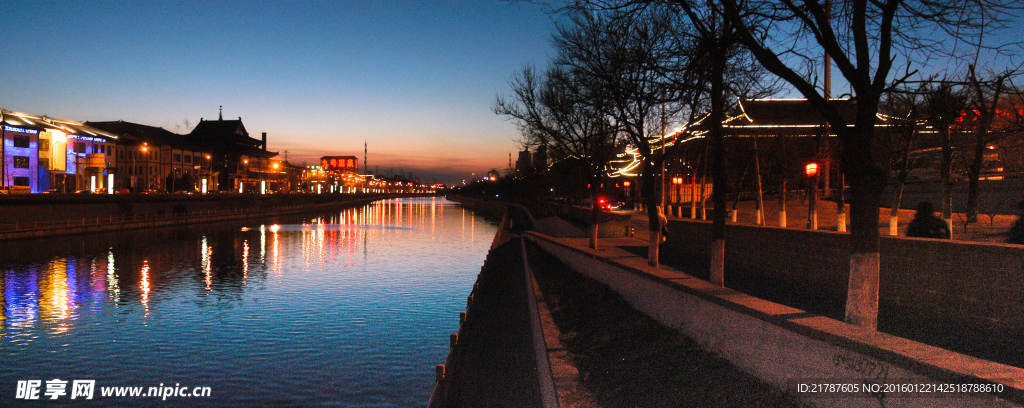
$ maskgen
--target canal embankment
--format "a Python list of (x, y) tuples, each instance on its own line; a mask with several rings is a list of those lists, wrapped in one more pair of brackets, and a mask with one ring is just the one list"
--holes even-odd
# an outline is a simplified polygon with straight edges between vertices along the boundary
[[(635, 238), (606, 239), (597, 249), (588, 248), (587, 239), (551, 237), (529, 231), (524, 236), (580, 274), (606, 285), (638, 311), (693, 339), (704, 349), (721, 356), (744, 371), (778, 388), (797, 395), (802, 401), (818, 406), (866, 407), (878, 405), (931, 407), (937, 405), (1012, 407), (1024, 405), (1024, 369), (977, 358), (876, 331), (865, 329), (799, 309), (764, 300), (717, 285), (665, 266), (657, 268), (648, 266), (645, 259), (624, 248), (640, 245)], [(799, 393), (800, 389), (822, 383), (851, 385), (837, 392)]]
[[(437, 369), (437, 383), (430, 407), (508, 406), (527, 407), (678, 406), (782, 407), (799, 406), (793, 398), (737, 368), (722, 358), (701, 350), (697, 343), (639, 313), (606, 286), (572, 272), (568, 267), (532, 244), (525, 243), (512, 229), (534, 221), (520, 208), (511, 205), (467, 303), (458, 332), (451, 335), (449, 359)], [(498, 208), (499, 204), (471, 202), (475, 208)]]
[(144, 195), (63, 197), (18, 197), (0, 200), (0, 240), (52, 237), (104, 232), (175, 226), (248, 219), (257, 217), (285, 215), (362, 205), (380, 199), (417, 196), (388, 194), (356, 195), (332, 194), (328, 195), (281, 195), (275, 196), (227, 195), (194, 196), (164, 195), (149, 197)]
[[(630, 237), (602, 239), (597, 249), (590, 249), (585, 238), (558, 238), (535, 232), (523, 232), (523, 236), (539, 249), (538, 254), (549, 254), (565, 266), (535, 267), (532, 259), (523, 263), (534, 269), (540, 283), (545, 270), (564, 271), (570, 275), (597, 281), (638, 313), (657, 322), (657, 326), (691, 340), (703, 349), (776, 389), (781, 390), (807, 404), (818, 406), (1020, 406), (1024, 405), (1024, 369), (971, 356), (889, 334), (849, 325), (840, 320), (795, 307), (780, 304), (716, 285), (666, 265), (656, 268), (649, 267), (642, 255), (631, 249), (647, 247), (643, 240)], [(600, 350), (589, 358), (594, 361), (615, 354), (623, 365), (607, 365), (592, 374), (610, 378), (608, 386), (652, 381), (650, 373), (667, 369), (635, 355), (617, 354), (630, 347), (630, 340), (616, 337), (616, 327), (638, 319), (608, 311), (587, 310), (564, 320), (579, 325), (578, 319), (608, 318), (609, 324), (601, 329), (564, 329), (557, 343), (545, 350), (557, 383), (557, 362), (572, 343), (598, 339), (616, 339), (603, 345), (578, 347), (581, 351)], [(570, 354), (568, 358), (577, 372), (569, 374), (600, 404), (614, 405), (615, 395), (602, 394), (583, 366), (588, 358)], [(801, 251), (781, 251), (769, 245), (762, 249), (776, 255), (783, 253), (819, 258), (831, 253), (807, 248)], [(563, 311), (556, 294), (542, 291), (539, 303), (550, 305), (552, 317)], [(681, 352), (673, 348), (644, 349), (649, 341), (640, 341), (637, 349), (665, 359)], [(809, 393), (822, 384), (841, 384), (839, 391)], [(600, 304), (614, 303), (591, 293), (582, 302)], [(677, 236), (701, 237), (699, 232), (676, 227)], [(796, 245), (792, 236), (772, 245)], [(628, 372), (634, 368), (636, 375), (615, 376), (607, 373)], [(569, 283), (570, 291), (579, 291), (580, 282)], [(758, 250), (752, 242), (746, 241), (749, 252)], [(907, 244), (921, 246), (924, 241)]]

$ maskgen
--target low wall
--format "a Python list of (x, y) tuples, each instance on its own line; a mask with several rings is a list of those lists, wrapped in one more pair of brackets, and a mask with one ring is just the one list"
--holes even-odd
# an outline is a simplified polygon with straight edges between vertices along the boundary
[[(203, 198), (194, 200), (168, 198), (164, 199), (113, 199), (108, 202), (102, 202), (98, 199), (68, 203), (56, 201), (46, 206), (46, 201), (16, 204), (6, 203), (0, 207), (4, 222), (0, 224), (0, 240), (47, 237), (122, 230), (150, 228), (244, 219), (256, 217), (294, 214), (318, 210), (359, 205), (377, 200), (398, 197), (394, 195), (375, 195), (295, 196), (288, 195), (276, 198), (230, 197)], [(30, 221), (35, 213), (43, 213), (49, 209), (51, 216), (43, 221)]]
[[(609, 246), (599, 251), (586, 248), (582, 240), (557, 239), (531, 232), (524, 236), (581, 274), (606, 284), (639, 311), (685, 334), (744, 370), (815, 405), (833, 407), (878, 407), (986, 406), (999, 407), (1020, 406), (1024, 399), (1024, 370), (979, 359), (848, 324), (749, 296), (676, 271), (648, 267), (642, 259)], [(893, 384), (898, 390), (915, 384), (955, 384), (954, 389), (965, 384), (978, 384), (982, 387), (1001, 387), (1001, 393), (910, 393), (892, 392)], [(817, 384), (844, 384), (850, 392), (812, 393)]]
[[(1021, 276), (1024, 271), (1024, 247), (1015, 245), (965, 242), (920, 238), (882, 237), (880, 243), (880, 303), (927, 311), (939, 315), (978, 321), (1008, 330), (1024, 332), (1024, 285)], [(848, 277), (849, 247), (849, 234), (836, 232), (742, 225), (726, 225), (726, 269), (757, 277), (788, 282), (800, 289), (812, 290), (824, 296), (845, 300)], [(706, 264), (711, 232), (711, 221), (671, 220), (669, 226), (670, 236), (665, 249), (696, 259), (698, 263)]]

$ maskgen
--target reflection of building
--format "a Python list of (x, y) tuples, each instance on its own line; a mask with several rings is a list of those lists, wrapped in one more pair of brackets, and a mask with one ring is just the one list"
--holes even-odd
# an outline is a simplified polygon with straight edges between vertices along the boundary
[(266, 132), (261, 140), (250, 137), (241, 120), (225, 120), (221, 119), (208, 121), (202, 120), (187, 137), (195, 144), (209, 148), (212, 152), (212, 166), (214, 175), (217, 179), (216, 185), (219, 190), (226, 191), (259, 192), (262, 183), (270, 179), (268, 172), (272, 166), (270, 158), (277, 156), (277, 152), (267, 152), (266, 147)]
[[(197, 189), (202, 179), (210, 179), (212, 169), (210, 160), (212, 151), (190, 142), (181, 135), (173, 133), (162, 128), (121, 121), (110, 122), (86, 122), (87, 124), (121, 136), (117, 145), (118, 175), (117, 184), (119, 188), (131, 188), (135, 191), (166, 190), (173, 191)], [(210, 189), (216, 189), (214, 184)]]
[(41, 192), (52, 190), (63, 192), (73, 192), (77, 190), (107, 188), (108, 176), (115, 172), (114, 142), (119, 138), (115, 135), (79, 122), (3, 110), (0, 114), (3, 153), (0, 168), (0, 187), (6, 191)]

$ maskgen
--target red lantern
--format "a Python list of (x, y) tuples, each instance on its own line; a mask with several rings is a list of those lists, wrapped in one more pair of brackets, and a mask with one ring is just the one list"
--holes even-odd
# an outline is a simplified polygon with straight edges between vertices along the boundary
[(815, 176), (818, 172), (818, 164), (813, 162), (806, 165), (805, 170), (806, 174), (810, 177), (811, 177)]

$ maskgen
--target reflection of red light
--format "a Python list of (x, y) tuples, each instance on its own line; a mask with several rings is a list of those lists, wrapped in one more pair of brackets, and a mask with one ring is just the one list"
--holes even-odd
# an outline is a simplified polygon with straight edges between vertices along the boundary
[(818, 171), (818, 164), (816, 163), (810, 163), (806, 165), (805, 170), (806, 174), (810, 177), (812, 177), (816, 175)]

